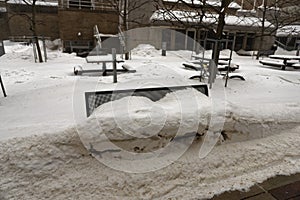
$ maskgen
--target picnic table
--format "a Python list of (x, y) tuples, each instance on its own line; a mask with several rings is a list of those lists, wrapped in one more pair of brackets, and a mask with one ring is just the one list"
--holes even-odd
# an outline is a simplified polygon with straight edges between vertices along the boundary
[[(201, 82), (203, 80), (201, 79), (207, 76), (208, 78), (210, 73), (209, 71), (210, 69), (206, 66), (210, 64), (211, 59), (200, 55), (192, 55), (192, 58), (196, 59), (187, 63), (183, 63), (183, 65), (185, 68), (197, 71), (200, 71), (200, 75), (194, 76), (193, 76), (189, 79), (194, 79), (199, 78)], [(224, 56), (220, 56), (218, 65), (224, 66), (225, 64), (225, 68), (217, 67), (216, 75), (218, 70), (219, 72), (219, 74), (224, 76), (228, 76), (229, 79), (238, 78), (242, 80), (244, 80), (246, 79), (242, 76), (238, 74), (230, 75), (225, 74), (221, 74), (220, 71), (235, 71), (235, 69), (239, 69), (239, 66), (231, 63), (230, 62), (232, 60), (230, 57)], [(229, 62), (230, 63), (230, 67), (229, 64)]]
[[(218, 60), (219, 60), (218, 66), (218, 70), (223, 71), (227, 71), (228, 69), (227, 69), (229, 66), (229, 72), (230, 71), (232, 72), (236, 70), (237, 69), (239, 69), (239, 65), (232, 63), (229, 62), (229, 61), (233, 60), (230, 57), (226, 56), (220, 56)], [(191, 62), (195, 64), (200, 64), (200, 65), (204, 64), (208, 64), (211, 59), (211, 58), (204, 57), (199, 55), (192, 55), (192, 59), (193, 58), (196, 60)], [(229, 64), (229, 63), (230, 63), (230, 67)]]
[[(108, 69), (107, 67), (107, 63), (114, 63), (114, 58), (113, 60), (112, 55), (103, 55), (99, 56), (92, 56), (86, 57), (86, 62), (92, 64), (97, 64), (102, 66), (97, 69), (84, 69), (80, 66), (78, 66), (74, 67), (74, 74), (77, 75), (81, 75), (85, 73), (87, 74), (94, 73), (102, 73), (102, 76), (106, 76), (108, 72), (112, 72), (114, 71), (113, 68)], [(120, 66), (123, 68), (116, 68), (116, 72), (124, 72), (122, 73), (129, 72), (127, 73), (133, 72), (137, 72), (134, 70), (130, 70), (129, 66), (124, 64), (124, 65)], [(116, 58), (115, 62), (117, 63), (121, 63), (125, 61), (121, 60), (117, 60)]]
[[(197, 60), (202, 60), (209, 61), (212, 59), (210, 58), (205, 57), (198, 55), (192, 55), (192, 59), (193, 58)], [(220, 55), (219, 60), (225, 61), (229, 61), (232, 59), (229, 57), (225, 56), (221, 56)]]
[(288, 62), (288, 61), (293, 60), (295, 60), (300, 61), (300, 56), (286, 55), (270, 55), (269, 58), (281, 60), (283, 61), (283, 65), (281, 67), (282, 70), (285, 70), (288, 65), (289, 67)]
[[(89, 63), (102, 64), (102, 69), (96, 70), (85, 70), (85, 72), (102, 72), (104, 77), (105, 76), (106, 76), (108, 70), (107, 69), (107, 63), (113, 63), (114, 61), (112, 57), (112, 55), (104, 55), (102, 56), (92, 56), (86, 57), (86, 62)], [(124, 62), (123, 60), (116, 60), (117, 63)]]

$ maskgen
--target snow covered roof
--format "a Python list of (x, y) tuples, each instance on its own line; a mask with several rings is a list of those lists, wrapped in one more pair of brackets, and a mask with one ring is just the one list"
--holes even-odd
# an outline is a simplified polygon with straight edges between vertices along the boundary
[[(57, 6), (56, 7), (58, 6), (58, 2), (56, 1), (45, 1), (37, 0), (36, 3), (36, 5), (43, 6), (55, 6), (53, 7)], [(6, 2), (9, 4), (24, 4), (26, 5), (27, 3), (31, 5), (34, 2), (31, 0), (10, 0)]]
[[(207, 0), (206, 3), (206, 4), (211, 6), (220, 7), (221, 5), (221, 1), (219, 0)], [(201, 5), (203, 4), (202, 1), (198, 0), (185, 0), (186, 3), (191, 4), (197, 5)], [(229, 8), (237, 9), (241, 9), (241, 6), (235, 2), (231, 2), (229, 6)], [(162, 0), (165, 2), (178, 2), (178, 0)]]
[[(201, 15), (199, 13), (190, 11), (172, 11), (158, 10), (151, 16), (150, 20), (153, 21), (174, 21), (172, 22), (179, 21), (189, 23), (199, 23)], [(225, 17), (225, 21), (226, 25), (234, 25), (250, 27), (261, 27), (262, 25), (262, 18), (241, 16), (228, 15)], [(216, 23), (218, 18), (218, 14), (206, 14), (202, 20), (203, 23), (209, 24)], [(265, 21), (265, 26), (268, 27), (272, 27), (271, 23), (267, 21)]]
[(277, 32), (276, 36), (280, 37), (289, 36), (300, 36), (300, 25), (287, 25), (289, 26), (285, 26), (277, 30)]

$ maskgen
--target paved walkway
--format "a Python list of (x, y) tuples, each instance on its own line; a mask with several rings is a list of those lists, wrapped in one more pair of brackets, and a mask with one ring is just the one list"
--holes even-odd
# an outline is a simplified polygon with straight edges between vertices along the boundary
[(279, 176), (269, 179), (263, 183), (254, 185), (248, 192), (242, 192), (238, 191), (226, 192), (220, 195), (213, 198), (212, 200), (300, 200), (300, 174), (296, 174), (291, 176)]

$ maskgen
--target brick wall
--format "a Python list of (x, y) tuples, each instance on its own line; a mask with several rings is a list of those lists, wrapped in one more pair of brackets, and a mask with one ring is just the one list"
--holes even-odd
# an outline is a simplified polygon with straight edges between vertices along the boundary
[[(93, 26), (97, 25), (100, 33), (111, 34), (116, 34), (118, 31), (118, 15), (113, 12), (98, 11), (94, 11), (88, 10), (87, 11), (81, 10), (60, 10), (58, 16), (59, 16), (60, 38), (63, 40), (94, 40)], [(78, 35), (79, 31), (81, 33), (79, 37)]]
[[(27, 16), (31, 17), (30, 7), (26, 7), (22, 5), (8, 5), (8, 16), (10, 19), (8, 23), (10, 34), (10, 36), (31, 36), (32, 34), (31, 30), (30, 29), (30, 21), (25, 17)], [(53, 39), (59, 38), (59, 31), (58, 22), (57, 7), (38, 7), (37, 10), (36, 18), (37, 26), (37, 33), (40, 37), (41, 36), (49, 37)]]
[(0, 34), (0, 40), (3, 40), (8, 39), (9, 35), (10, 35), (9, 31), (8, 22), (7, 13), (5, 12), (0, 12), (0, 25), (1, 29)]

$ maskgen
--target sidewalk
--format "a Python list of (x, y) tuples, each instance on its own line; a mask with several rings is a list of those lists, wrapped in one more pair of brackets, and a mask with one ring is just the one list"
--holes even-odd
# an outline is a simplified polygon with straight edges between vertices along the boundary
[(242, 192), (238, 191), (226, 192), (215, 197), (211, 200), (300, 200), (300, 174), (296, 174), (291, 176), (279, 176), (269, 179), (263, 183), (254, 185), (248, 192)]

